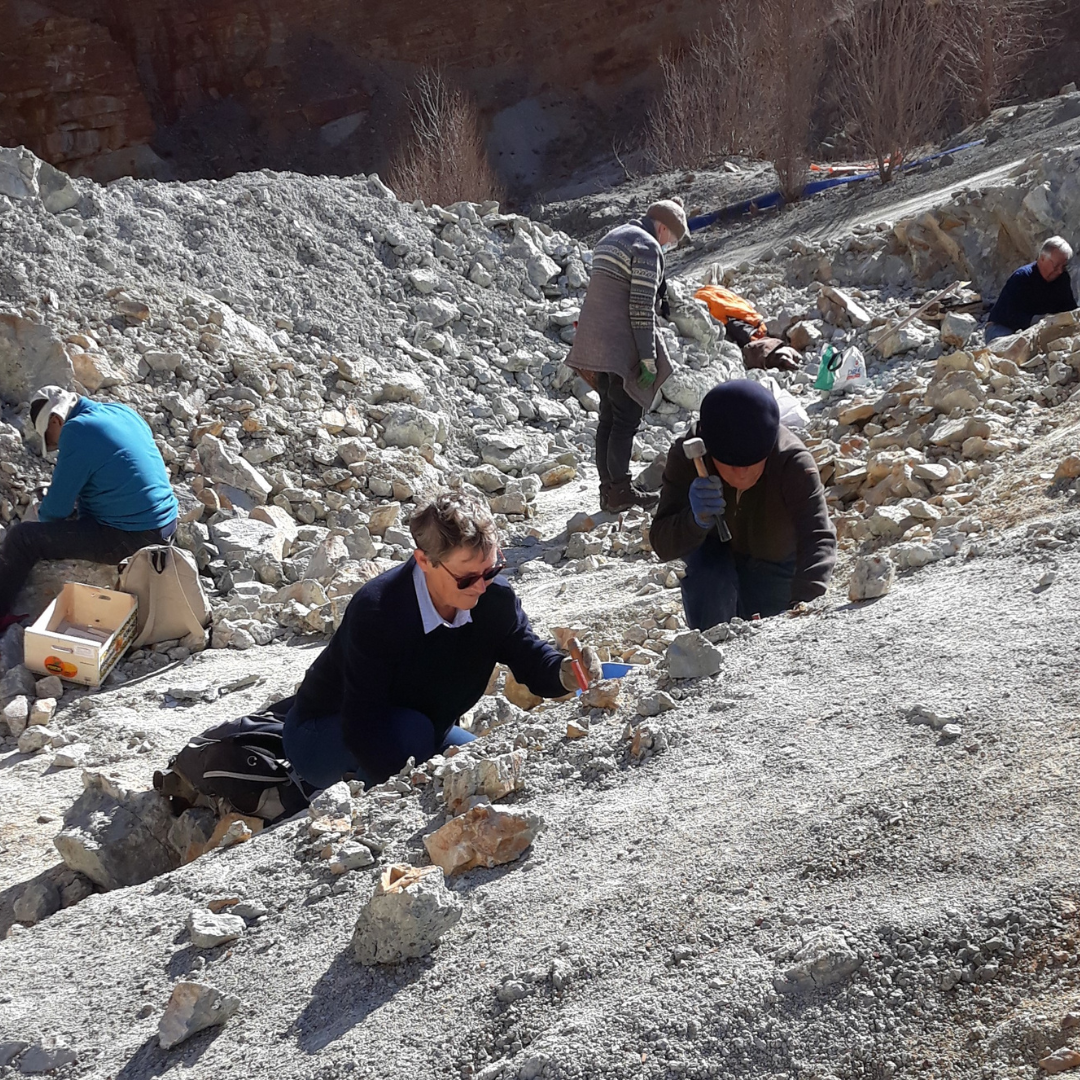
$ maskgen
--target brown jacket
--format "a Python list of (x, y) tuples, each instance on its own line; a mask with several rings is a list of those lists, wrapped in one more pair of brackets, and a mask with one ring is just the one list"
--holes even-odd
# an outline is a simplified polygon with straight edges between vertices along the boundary
[[(797, 603), (824, 594), (836, 561), (836, 533), (828, 514), (822, 482), (815, 461), (800, 439), (781, 425), (777, 442), (767, 459), (761, 480), (738, 499), (736, 491), (725, 483), (726, 516), (733, 551), (770, 562), (796, 561), (791, 600)], [(650, 530), (651, 543), (658, 556), (666, 561), (684, 557), (703, 543), (709, 531), (697, 524), (689, 504), (689, 486), (697, 474), (693, 462), (685, 457), (682, 447), (685, 438), (695, 436), (695, 429), (675, 442), (668, 453), (659, 505)], [(709, 472), (716, 472), (708, 458)]]

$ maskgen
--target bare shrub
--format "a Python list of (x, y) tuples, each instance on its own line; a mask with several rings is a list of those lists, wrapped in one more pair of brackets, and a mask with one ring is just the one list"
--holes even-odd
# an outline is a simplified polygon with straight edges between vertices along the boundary
[(696, 32), (686, 50), (659, 58), (663, 87), (647, 118), (646, 151), (659, 168), (699, 168), (714, 163), (725, 155), (752, 151), (755, 85), (754, 72), (756, 44), (749, 3), (744, 0), (726, 5), (708, 30)]
[(459, 201), (477, 202), (501, 197), (501, 187), (488, 159), (478, 109), (465, 90), (450, 85), (440, 68), (421, 70), (408, 97), (411, 125), (409, 137), (397, 150), (388, 169), (388, 181), (399, 197), (408, 200), (420, 199), (429, 204), (450, 205)]
[(965, 117), (969, 120), (984, 118), (1008, 96), (1034, 56), (1049, 44), (1047, 23), (1053, 12), (1048, 0), (949, 0), (950, 20), (954, 40), (952, 73), (959, 91)]
[(808, 176), (812, 120), (824, 64), (827, 0), (761, 0), (759, 7), (761, 26), (759, 40), (768, 43), (759, 53), (757, 59), (758, 85), (754, 100), (759, 144), (762, 156), (773, 162), (781, 194), (786, 202), (796, 201), (801, 195)]
[(944, 24), (948, 14), (943, 4), (929, 4), (924, 0), (872, 0), (856, 4), (841, 24), (837, 39), (838, 67), (835, 87), (844, 118), (853, 124), (855, 141), (876, 158), (882, 183), (887, 183), (915, 147), (938, 134), (951, 94), (945, 74)]
[(725, 155), (741, 153), (773, 161), (785, 201), (798, 198), (806, 182), (812, 116), (823, 64), (826, 13), (833, 0), (737, 0), (724, 6), (708, 30), (695, 34), (687, 51), (659, 58), (664, 86), (648, 117), (647, 147), (653, 163), (662, 168), (698, 168), (712, 164)]

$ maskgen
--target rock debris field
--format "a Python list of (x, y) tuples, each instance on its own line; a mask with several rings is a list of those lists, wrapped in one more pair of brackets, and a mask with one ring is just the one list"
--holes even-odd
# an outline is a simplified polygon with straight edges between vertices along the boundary
[[(133, 405), (151, 424), (182, 506), (178, 541), (196, 557), (214, 611), (213, 648), (195, 653), (182, 639), (130, 654), (93, 693), (27, 672), (19, 627), (0, 638), (0, 1074), (135, 1080), (179, 1070), (194, 1077), (741, 1078), (1035, 1077), (1080, 1065), (1080, 889), (1076, 844), (1080, 732), (1076, 707), (1080, 445), (1080, 312), (1054, 317), (985, 351), (975, 325), (1001, 278), (1002, 235), (1019, 249), (1080, 220), (1080, 148), (1071, 143), (1031, 155), (988, 187), (950, 191), (911, 219), (863, 221), (825, 243), (789, 236), (754, 263), (675, 255), (667, 342), (677, 367), (635, 442), (635, 467), (655, 489), (664, 455), (709, 386), (746, 373), (738, 350), (692, 292), (715, 279), (752, 298), (805, 360), (798, 372), (750, 372), (775, 381), (820, 466), (839, 535), (840, 559), (830, 594), (797, 615), (691, 633), (683, 623), (678, 564), (661, 564), (649, 548), (647, 513), (599, 513), (591, 457), (598, 399), (563, 363), (592, 262), (585, 242), (492, 205), (403, 205), (376, 177), (334, 179), (260, 173), (186, 184), (70, 181), (22, 150), (0, 150), (0, 393), (0, 521), (20, 519), (48, 477), (22, 403), (44, 381)], [(196, 732), (289, 695), (362, 583), (409, 554), (408, 517), (419, 500), (448, 485), (480, 492), (500, 520), (515, 586), (540, 633), (568, 627), (631, 673), (578, 699), (539, 704), (502, 672), (465, 722), (483, 738), (455, 756), (414, 764), (376, 789), (336, 784), (301, 815), (270, 827), (200, 807), (174, 818), (150, 778)], [(827, 394), (812, 386), (824, 347), (862, 350), (869, 379)], [(38, 610), (64, 579), (113, 584), (107, 570), (73, 563), (36, 571), (18, 610)]]

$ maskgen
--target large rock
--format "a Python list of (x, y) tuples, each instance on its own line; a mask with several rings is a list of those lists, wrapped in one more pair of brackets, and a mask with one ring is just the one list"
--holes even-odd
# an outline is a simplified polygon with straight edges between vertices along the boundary
[(447, 325), (460, 317), (460, 312), (456, 305), (436, 296), (429, 296), (416, 304), (414, 311), (418, 322), (428, 322), (435, 330)]
[(971, 314), (948, 312), (941, 323), (940, 332), (941, 341), (947, 345), (962, 349), (966, 344), (977, 326), (977, 320)]
[(20, 663), (6, 671), (0, 681), (0, 707), (7, 705), (15, 698), (22, 697), (27, 699), (26, 714), (27, 719), (29, 714), (28, 700), (36, 696), (35, 692), (37, 676)]
[(28, 924), (34, 924), (50, 916), (60, 910), (62, 903), (60, 891), (51, 880), (39, 878), (27, 884), (14, 902), (13, 913), (16, 920)]
[(479, 436), (478, 445), (483, 462), (492, 466), (504, 473), (513, 474), (519, 473), (530, 465), (543, 461), (548, 457), (548, 439), (544, 436), (533, 436), (520, 429)]
[(849, 585), (849, 599), (854, 602), (885, 596), (891, 589), (895, 576), (895, 566), (887, 554), (879, 553), (874, 555), (862, 556), (856, 559)]
[(207, 909), (197, 908), (190, 912), (187, 922), (187, 928), (193, 945), (200, 949), (211, 949), (236, 940), (245, 932), (246, 924), (242, 917), (226, 913), (214, 913)]
[(711, 369), (697, 370), (680, 367), (675, 370), (661, 388), (662, 397), (688, 411), (695, 411), (699, 409), (703, 397), (721, 380), (720, 373)]
[[(312, 579), (325, 585), (332, 579), (337, 570), (351, 560), (352, 556), (345, 537), (335, 534), (327, 537), (317, 545), (304, 572), (305, 579)], [(369, 539), (369, 553), (360, 557), (367, 558), (374, 552)]]
[(264, 503), (272, 490), (272, 485), (257, 469), (212, 434), (207, 433), (200, 439), (197, 450), (204, 473), (213, 481), (234, 487), (247, 494), (258, 504)]
[(451, 811), (455, 812), (473, 796), (480, 795), (494, 801), (524, 786), (523, 771), (527, 754), (521, 749), (493, 757), (477, 757), (468, 752), (460, 753), (449, 759), (444, 768), (442, 778), (444, 799)]
[(914, 523), (914, 517), (908, 510), (898, 505), (889, 505), (876, 507), (866, 521), (873, 536), (887, 540), (899, 539)]
[(678, 635), (669, 646), (667, 652), (668, 673), (674, 678), (696, 678), (714, 675), (720, 670), (724, 659), (721, 651), (709, 642), (700, 631), (691, 630)]
[(63, 830), (54, 838), (54, 844), (68, 867), (84, 874), (102, 889), (108, 890), (141, 883), (177, 867), (181, 860), (167, 839), (174, 820), (167, 801), (155, 791), (131, 792), (114, 783), (101, 774), (87, 772), (83, 778), (85, 790), (65, 814)]
[(943, 413), (950, 413), (956, 407), (966, 411), (974, 411), (986, 398), (986, 392), (975, 373), (967, 370), (954, 370), (947, 373), (941, 378), (933, 380), (928, 386), (925, 397), (925, 404)]
[(484, 800), (478, 800), (477, 804), (424, 837), (424, 844), (430, 858), (447, 876), (477, 867), (491, 867), (516, 860), (531, 844), (544, 825), (540, 816), (514, 810), (502, 811)]
[(13, 312), (0, 312), (0, 398), (12, 403), (27, 401), (38, 387), (48, 384), (54, 384), (73, 389), (74, 370), (62, 341), (50, 328), (41, 322)]
[(861, 959), (837, 930), (825, 929), (811, 936), (792, 956), (793, 964), (774, 983), (775, 988), (785, 994), (805, 993), (829, 987), (853, 975), (861, 965)]
[(426, 385), (420, 376), (412, 372), (399, 371), (387, 374), (372, 396), (373, 404), (381, 404), (397, 402), (405, 402), (423, 407), (429, 397)]
[(24, 146), (0, 148), (0, 193), (17, 200), (38, 198), (50, 213), (56, 214), (72, 208), (77, 204), (79, 197), (68, 176), (46, 162), (39, 159)]
[(427, 955), (436, 947), (444, 934), (459, 921), (462, 913), (461, 900), (445, 886), (443, 870), (436, 866), (414, 867), (396, 863), (383, 871), (379, 883), (358, 918), (351, 941), (356, 960), (363, 964), (393, 964), (405, 959)]
[(18, 1071), (25, 1075), (35, 1075), (53, 1072), (76, 1061), (78, 1055), (61, 1037), (49, 1036), (40, 1040), (25, 1051), (18, 1062)]
[(177, 1046), (192, 1035), (209, 1027), (222, 1025), (236, 1013), (240, 1005), (240, 1000), (206, 984), (185, 980), (175, 986), (158, 1025), (159, 1046), (166, 1050)]
[(267, 557), (279, 561), (284, 557), (286, 536), (274, 525), (251, 518), (236, 518), (217, 522), (210, 527), (211, 540), (220, 552), (223, 558), (247, 561), (257, 556)]
[(561, 272), (561, 267), (553, 259), (541, 253), (529, 258), (526, 263), (526, 272), (529, 280), (534, 286), (541, 287), (558, 278)]
[(384, 440), (388, 445), (401, 448), (410, 447), (420, 447), (446, 441), (447, 421), (444, 415), (430, 412), (410, 404), (400, 404), (389, 413), (384, 422)]
[(825, 320), (837, 326), (859, 328), (869, 325), (871, 317), (868, 311), (851, 296), (845, 292), (827, 285), (822, 285), (818, 296), (817, 305)]

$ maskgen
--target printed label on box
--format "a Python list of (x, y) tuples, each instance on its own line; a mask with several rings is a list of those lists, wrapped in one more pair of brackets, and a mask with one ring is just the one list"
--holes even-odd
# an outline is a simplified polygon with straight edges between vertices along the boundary
[(50, 674), (57, 675), (63, 678), (71, 679), (75, 678), (78, 672), (77, 666), (65, 661), (54, 655), (50, 655), (46, 657), (43, 665)]

